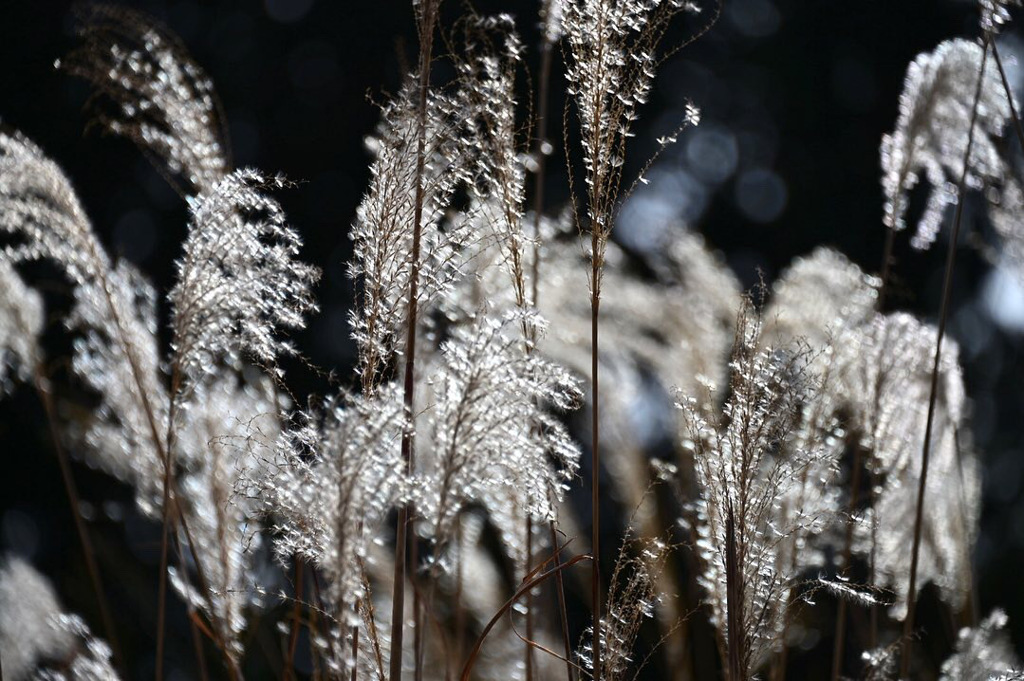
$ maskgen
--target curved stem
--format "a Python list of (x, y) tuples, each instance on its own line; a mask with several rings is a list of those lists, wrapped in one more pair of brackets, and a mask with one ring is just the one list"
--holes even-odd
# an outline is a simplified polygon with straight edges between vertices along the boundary
[(512, 608), (517, 600), (524, 594), (553, 576), (583, 560), (591, 558), (588, 554), (581, 554), (533, 578), (521, 585), (519, 589), (515, 592), (495, 614), (484, 628), (477, 640), (466, 661), (460, 677), (461, 681), (470, 681), (470, 677), (473, 667), (487, 636), (500, 619)]

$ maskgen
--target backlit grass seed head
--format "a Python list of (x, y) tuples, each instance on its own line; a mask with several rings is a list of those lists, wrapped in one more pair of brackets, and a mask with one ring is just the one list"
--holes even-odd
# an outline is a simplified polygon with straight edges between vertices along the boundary
[(109, 106), (95, 107), (97, 122), (111, 133), (128, 138), (142, 150), (169, 179), (180, 178), (184, 181), (183, 192), (191, 195), (211, 192), (219, 181), (231, 170), (224, 126), (212, 82), (175, 36), (163, 30), (142, 14), (120, 7), (94, 6), (80, 12), (78, 29), (82, 44), (65, 58), (57, 62), (57, 67), (89, 81)]
[[(982, 62), (983, 48), (979, 44), (961, 39), (944, 41), (933, 52), (920, 54), (908, 68), (900, 100), (899, 116), (893, 133), (883, 136), (881, 147), (882, 184), (885, 200), (885, 224), (891, 229), (902, 230), (905, 226), (910, 191), (924, 178), (930, 186), (929, 198), (912, 242), (916, 248), (928, 248), (940, 230), (946, 207), (955, 202), (971, 125), (972, 104)], [(1000, 184), (1004, 176), (1004, 165), (999, 154), (997, 142), (1010, 115), (1010, 108), (993, 59), (987, 59), (984, 72), (971, 155), (967, 162), (967, 189), (979, 189), (993, 183)]]

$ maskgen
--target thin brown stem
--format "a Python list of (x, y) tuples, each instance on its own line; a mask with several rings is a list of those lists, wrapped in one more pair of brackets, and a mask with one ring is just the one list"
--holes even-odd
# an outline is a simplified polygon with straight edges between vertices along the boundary
[(747, 681), (744, 667), (746, 656), (743, 627), (743, 600), (742, 579), (733, 512), (731, 505), (728, 510), (726, 529), (726, 567), (727, 589), (727, 627), (728, 681)]
[(591, 390), (592, 412), (591, 502), (592, 534), (592, 586), (593, 638), (592, 642), (594, 681), (601, 681), (601, 623), (602, 597), (600, 577), (600, 494), (599, 486), (600, 474), (599, 409), (599, 377), (598, 373), (599, 313), (600, 298), (599, 291), (600, 263), (598, 259), (598, 251), (600, 236), (595, 226), (592, 230), (592, 246), (593, 250), (592, 271), (591, 318), (592, 355), (591, 360), (592, 381)]
[[(420, 47), (419, 56), (419, 92), (416, 155), (414, 219), (409, 286), (403, 398), (406, 422), (403, 432), (401, 448), (403, 461), (409, 474), (414, 471), (415, 454), (414, 405), (416, 344), (418, 317), (418, 296), (422, 223), (425, 191), (424, 182), (428, 93), (434, 28), (441, 0), (423, 0), (419, 6), (418, 14)], [(405, 504), (399, 511), (396, 532), (394, 586), (389, 681), (401, 681), (404, 622), (405, 581), (406, 577), (407, 526), (409, 521), (409, 505)]]
[[(546, 168), (547, 148), (547, 120), (549, 116), (550, 82), (553, 62), (554, 46), (545, 36), (542, 40), (536, 116), (534, 126), (534, 157), (537, 165), (534, 177), (534, 237), (531, 268), (531, 294), (534, 307), (539, 307), (539, 287), (542, 246), (541, 224), (544, 207), (544, 180)], [(563, 576), (560, 571), (555, 574), (555, 582), (560, 621), (565, 652), (567, 675), (567, 681), (573, 681), (573, 666), (571, 660), (571, 649), (565, 600)], [(555, 521), (551, 520), (549, 524), (552, 546), (554, 565), (556, 569), (560, 563), (559, 546)], [(528, 610), (528, 632), (533, 612)], [(548, 0), (546, 6), (549, 13), (552, 0)]]
[[(540, 74), (538, 88), (538, 106), (535, 122), (534, 158), (536, 165), (536, 171), (534, 175), (534, 240), (532, 246), (531, 285), (531, 300), (535, 309), (539, 304), (539, 286), (541, 251), (541, 224), (544, 205), (544, 178), (546, 163), (546, 125), (553, 46), (545, 37), (542, 41)], [(533, 549), (532, 542), (533, 529), (532, 518), (526, 513), (527, 551), (526, 574), (532, 570)], [(534, 625), (533, 598), (532, 592), (527, 595), (526, 629), (528, 641), (534, 640)], [(527, 681), (533, 681), (533, 653), (531, 645), (527, 643), (524, 647)], [(551, 2), (546, 3), (549, 12)], [(528, 348), (532, 348), (532, 344), (528, 344)]]
[(304, 566), (301, 559), (296, 556), (293, 559), (293, 566), (295, 577), (295, 600), (292, 613), (292, 620), (289, 644), (286, 661), (286, 673), (289, 678), (295, 678), (294, 662), (298, 641), (301, 618), (301, 607), (303, 596), (303, 586)]
[(191, 631), (192, 635), (193, 645), (196, 652), (198, 669), (199, 668), (201, 681), (208, 681), (208, 675), (205, 654), (203, 651), (203, 641), (199, 627), (192, 621)]
[[(165, 512), (161, 532), (161, 554), (159, 574), (157, 627), (156, 676), (156, 681), (163, 681), (163, 667), (165, 632), (168, 553), (170, 531), (168, 527), (167, 517)], [(169, 486), (166, 480), (164, 484), (163, 506), (166, 510), (169, 503)], [(169, 464), (165, 464), (165, 468), (169, 471)]]
[[(844, 651), (847, 602), (845, 598), (839, 598), (835, 626), (835, 636), (833, 653), (832, 676), (832, 681), (839, 681), (842, 668)], [(852, 466), (848, 511), (851, 519), (856, 510), (859, 499), (863, 453), (862, 448), (858, 446), (855, 450)], [(842, 570), (849, 570), (851, 566), (853, 535), (853, 521), (847, 523), (844, 541)]]
[[(533, 567), (533, 522), (528, 510), (525, 514), (526, 550), (526, 562), (524, 575), (530, 574)], [(526, 616), (526, 639), (531, 642), (535, 640), (533, 609), (533, 593), (531, 589), (526, 594), (525, 598)], [(532, 646), (528, 643), (524, 646), (526, 681), (533, 681), (533, 653)]]
[(926, 485), (938, 389), (938, 381), (942, 346), (948, 318), (957, 245), (959, 239), (970, 154), (973, 146), (975, 126), (991, 37), (986, 34), (983, 41), (983, 54), (979, 76), (975, 90), (968, 136), (958, 188), (956, 208), (947, 254), (944, 277), (937, 338), (932, 370), (930, 390), (917, 499), (907, 601), (907, 612), (904, 622), (900, 672), (901, 678), (906, 678), (909, 672), (913, 634), (919, 553), (922, 532)]
[(114, 665), (124, 674), (123, 658), (104, 590), (97, 563), (95, 550), (80, 511), (80, 499), (72, 473), (69, 459), (62, 445), (57, 428), (56, 414), (48, 381), (43, 374), (41, 369), (37, 368), (35, 375), (35, 388), (43, 405), (66, 492), (89, 576), (94, 592), (106, 636), (112, 650)]
[[(410, 558), (412, 569), (409, 576), (413, 587), (414, 639), (414, 681), (422, 681), (425, 650), (425, 622), (420, 581), (418, 575), (420, 562), (419, 553), (419, 546), (415, 533), (410, 539)], [(414, 515), (411, 521), (414, 525), (417, 519)], [(433, 591), (433, 580), (429, 588)]]
[[(351, 629), (352, 643), (352, 660), (351, 681), (357, 681), (358, 675), (359, 634), (359, 630), (358, 626), (353, 625)], [(355, 607), (357, 614), (360, 606), (357, 600)]]
[[(573, 681), (574, 677), (571, 659), (571, 645), (568, 624), (567, 610), (565, 597), (563, 576), (560, 571), (555, 574), (555, 583), (565, 655), (567, 671), (567, 681)], [(549, 526), (552, 545), (552, 559), (554, 568), (558, 568), (561, 564), (559, 543), (555, 521), (551, 519)]]
[(392, 605), (392, 624), (389, 681), (401, 681), (402, 675), (402, 649), (405, 617), (404, 606), (407, 538), (408, 506), (404, 505), (398, 511), (398, 515), (396, 531), (396, 548), (394, 578), (394, 593)]
[(568, 561), (550, 569), (522, 584), (519, 588), (498, 610), (484, 628), (474, 645), (464, 665), (461, 676), (461, 681), (469, 681), (473, 667), (487, 636), (494, 627), (525, 593), (555, 575), (560, 574), (563, 570), (591, 557), (585, 554), (576, 556)]

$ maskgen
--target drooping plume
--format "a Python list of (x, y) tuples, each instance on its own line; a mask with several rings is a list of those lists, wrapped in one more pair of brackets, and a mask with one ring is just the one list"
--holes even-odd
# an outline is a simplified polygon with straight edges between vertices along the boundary
[(180, 178), (185, 182), (183, 194), (209, 193), (230, 170), (224, 122), (221, 117), (212, 82), (175, 36), (159, 27), (142, 14), (119, 7), (95, 6), (83, 11), (79, 25), (82, 44), (57, 66), (91, 82), (108, 106), (96, 110), (97, 121), (110, 132), (131, 139), (169, 179)]
[(305, 325), (304, 315), (315, 308), (310, 290), (319, 275), (317, 270), (296, 259), (302, 241), (288, 224), (281, 206), (264, 192), (284, 185), (280, 178), (266, 178), (255, 170), (243, 169), (232, 173), (192, 203), (192, 217), (182, 256), (177, 265), (177, 282), (171, 293), (174, 366), (187, 390), (217, 370), (218, 363), (232, 363), (244, 357), (272, 370), (275, 374), (278, 357), (295, 352), (290, 344), (278, 337), (282, 329), (300, 329)]
[(995, 610), (977, 626), (960, 630), (953, 655), (942, 664), (940, 681), (986, 681), (1019, 679), (1024, 678), (1024, 671), (1014, 651), (1008, 635), (1004, 630), (1008, 621), (1006, 614), (1000, 610)]
[(765, 312), (765, 335), (777, 344), (802, 340), (816, 349), (828, 348), (848, 330), (860, 327), (874, 316), (879, 280), (867, 274), (841, 254), (829, 248), (818, 248), (809, 256), (797, 258), (772, 286), (770, 302)]
[[(983, 60), (983, 46), (966, 40), (958, 39), (943, 42), (932, 52), (919, 55), (908, 69), (900, 99), (900, 113), (893, 133), (883, 136), (881, 148), (882, 184), (885, 197), (885, 223), (892, 230), (904, 229), (910, 192), (923, 177), (930, 185), (929, 198), (912, 242), (916, 248), (927, 248), (937, 237), (946, 207), (955, 201), (972, 123), (972, 106)], [(993, 59), (987, 59), (983, 77), (970, 157), (967, 161), (966, 188), (978, 190), (991, 184), (1000, 185), (1005, 175), (1005, 165), (1000, 158), (996, 142), (1010, 115), (1010, 108)]]
[(162, 465), (159, 453), (167, 411), (167, 394), (161, 382), (156, 334), (155, 295), (148, 283), (127, 264), (114, 266), (97, 239), (73, 189), (62, 169), (20, 133), (0, 133), (0, 229), (13, 237), (0, 259), (10, 263), (46, 259), (60, 267), (74, 286), (74, 306), (68, 325), (82, 334), (76, 341), (73, 367), (82, 380), (100, 396), (101, 404), (86, 435), (94, 461), (110, 472), (136, 484), (141, 505), (152, 508)]
[[(855, 334), (847, 336), (841, 348), (847, 355), (846, 393), (852, 398), (853, 426), (859, 431), (874, 484), (870, 522), (858, 524), (854, 547), (861, 555), (873, 557), (877, 581), (891, 585), (898, 595), (893, 614), (902, 618), (909, 584), (907, 549), (913, 541), (913, 523), (904, 522), (916, 514), (916, 494), (919, 481), (936, 331), (904, 313), (877, 317)], [(979, 516), (980, 480), (965, 421), (965, 393), (956, 344), (946, 342), (940, 362), (937, 407), (933, 429), (924, 509), (918, 585), (933, 582), (950, 605), (959, 610), (970, 591), (970, 558)]]

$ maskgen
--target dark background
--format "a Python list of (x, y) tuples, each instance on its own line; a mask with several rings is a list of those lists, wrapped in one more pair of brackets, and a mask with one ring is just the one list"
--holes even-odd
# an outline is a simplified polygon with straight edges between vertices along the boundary
[[(653, 232), (686, 223), (722, 251), (745, 286), (772, 279), (793, 259), (821, 244), (833, 245), (867, 270), (878, 271), (884, 238), (878, 155), (880, 136), (893, 128), (905, 66), (949, 36), (977, 36), (977, 12), (970, 2), (808, 2), (804, 0), (733, 0), (707, 36), (672, 59), (659, 73), (652, 104), (644, 110), (630, 158), (635, 169), (655, 149), (653, 138), (674, 128), (687, 98), (702, 108), (704, 122), (657, 162), (651, 182), (625, 210), (616, 237), (642, 260)], [(289, 383), (296, 395), (324, 394), (349, 381), (354, 352), (346, 323), (353, 296), (344, 266), (352, 251), (346, 233), (368, 179), (363, 138), (371, 132), (379, 114), (367, 95), (379, 101), (396, 87), (416, 48), (410, 3), (403, 0), (355, 1), (301, 0), (211, 4), (188, 1), (135, 3), (177, 33), (214, 80), (225, 109), (235, 164), (283, 173), (300, 184), (278, 196), (306, 242), (305, 258), (324, 270), (317, 294), (321, 307), (297, 342), (317, 371), (299, 363), (289, 367)], [(186, 226), (186, 205), (130, 143), (85, 130), (88, 86), (54, 70), (53, 62), (75, 45), (71, 6), (63, 2), (9, 2), (0, 18), (0, 122), (25, 132), (66, 169), (107, 248), (135, 263), (165, 292)], [(975, 557), (982, 613), (1000, 605), (1008, 611), (1017, 650), (1024, 650), (1024, 590), (1019, 586), (1024, 557), (1024, 450), (1020, 423), (1024, 394), (1024, 289), (964, 244), (958, 264), (951, 333), (961, 344), (973, 409), (975, 443), (985, 467), (984, 514)], [(20, 388), (0, 405), (0, 454), (6, 463), (0, 485), (0, 551), (23, 554), (54, 580), (68, 610), (80, 612), (101, 632), (41, 406), (30, 389)], [(131, 491), (76, 462), (75, 469), (124, 647), (131, 652), (132, 675), (151, 676), (160, 531), (133, 511)], [(893, 307), (910, 309), (935, 320), (946, 237), (930, 253), (913, 252), (902, 234), (897, 237)], [(506, 11), (516, 15), (525, 43), (536, 46), (536, 1), (477, 2), (480, 12)], [(187, 675), (191, 654), (183, 607), (172, 612), (169, 667)], [(548, 211), (554, 213), (568, 197), (561, 145), (557, 143), (547, 180)], [(975, 242), (991, 243), (979, 202), (971, 199), (964, 217)], [(1010, 30), (999, 42), (1005, 59), (1020, 51), (1021, 43)], [(709, 17), (710, 5), (702, 17), (680, 26), (679, 38)], [(275, 647), (272, 631), (259, 630), (259, 644)], [(555, 112), (561, 107), (561, 74), (556, 72)], [(1007, 138), (1008, 155), (1020, 156), (1014, 140)], [(532, 48), (526, 62), (534, 72), (538, 55)], [(448, 15), (458, 15), (460, 3), (448, 0)], [(1009, 67), (1016, 87), (1019, 70)]]

